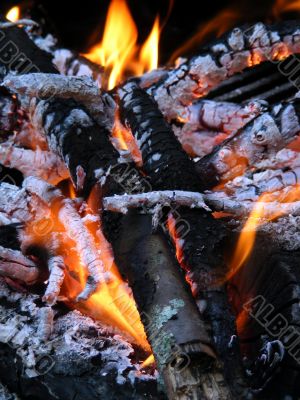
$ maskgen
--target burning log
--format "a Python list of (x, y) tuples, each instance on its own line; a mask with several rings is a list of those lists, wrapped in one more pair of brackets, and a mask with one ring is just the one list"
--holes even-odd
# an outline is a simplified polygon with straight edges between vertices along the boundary
[(189, 60), (182, 63), (176, 68), (170, 71), (167, 77), (149, 90), (157, 102), (162, 113), (170, 120), (175, 119), (180, 116), (185, 107), (194, 101), (196, 98), (204, 95), (223, 81), (238, 72), (242, 71), (251, 65), (257, 64), (263, 61), (272, 60), (277, 60), (299, 52), (300, 48), (299, 41), (298, 26), (298, 22), (284, 22), (279, 25), (266, 26), (262, 23), (258, 23), (252, 26), (248, 26), (234, 29), (215, 42), (204, 48), (199, 56), (194, 57)]
[(25, 177), (34, 176), (42, 179), (51, 184), (55, 185), (61, 181), (69, 177), (69, 173), (63, 161), (55, 154), (49, 151), (43, 151), (38, 148), (34, 150), (18, 148), (11, 143), (6, 143), (1, 145), (0, 146), (0, 163), (5, 166), (18, 169)]
[[(206, 299), (207, 303), (206, 314), (212, 327), (213, 336), (216, 340), (215, 344), (218, 352), (225, 365), (226, 370), (230, 367), (230, 371), (225, 371), (225, 375), (229, 382), (233, 393), (243, 397), (247, 391), (240, 363), (238, 351), (228, 350), (228, 344), (235, 330), (233, 317), (230, 313), (224, 288), (218, 286), (218, 279), (224, 275), (224, 263), (220, 255), (220, 245), (224, 235), (221, 227), (206, 210), (192, 210), (182, 207), (175, 211), (180, 215), (180, 220), (175, 221), (175, 227), (179, 228), (181, 221), (186, 221), (190, 227), (183, 239), (182, 257), (188, 273), (188, 279), (202, 286), (198, 288), (198, 296)], [(143, 159), (143, 168), (149, 176), (154, 189), (165, 190), (176, 189), (194, 191), (199, 191), (200, 185), (193, 170), (193, 165), (181, 148), (169, 126), (165, 121), (156, 104), (147, 94), (134, 83), (128, 83), (119, 89), (121, 114), (122, 119), (131, 129), (139, 145)], [(205, 245), (210, 242), (210, 249)]]
[(205, 188), (210, 188), (219, 184), (230, 180), (237, 176), (242, 175), (246, 170), (249, 167), (273, 154), (284, 147), (293, 140), (300, 130), (298, 113), (299, 115), (299, 102), (297, 98), (292, 101), (284, 104), (274, 105), (269, 112), (265, 112), (250, 122), (221, 144), (214, 149), (213, 152), (204, 157), (195, 164), (195, 168), (200, 177), (205, 181), (204, 184)]
[(224, 81), (214, 89), (209, 92), (206, 98), (215, 100), (216, 101), (239, 102), (251, 99), (259, 99), (268, 101), (270, 103), (285, 101), (294, 96), (297, 91), (297, 82), (299, 74), (297, 70), (296, 66), (299, 61), (299, 55), (292, 54), (291, 56), (277, 62), (271, 61), (266, 61), (253, 67), (249, 68), (238, 74), (233, 75), (232, 77)]
[(205, 130), (212, 130), (218, 132), (222, 132), (227, 134), (231, 134), (242, 127), (248, 122), (264, 111), (266, 111), (267, 103), (259, 100), (249, 102), (243, 105), (226, 102), (218, 102), (210, 100), (199, 100), (186, 108), (180, 118), (182, 118), (184, 122), (182, 132), (189, 132)]

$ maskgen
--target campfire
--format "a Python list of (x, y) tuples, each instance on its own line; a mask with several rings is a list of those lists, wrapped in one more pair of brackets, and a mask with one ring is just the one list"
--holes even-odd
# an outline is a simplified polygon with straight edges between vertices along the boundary
[[(101, 41), (84, 54), (61, 47), (55, 36), (44, 30), (46, 25), (19, 6), (14, 6), (0, 22), (0, 165), (0, 399), (68, 400), (119, 399), (299, 399), (298, 384), (300, 361), (299, 273), (300, 249), (300, 157), (299, 132), (300, 20), (240, 25), (240, 14), (230, 9), (223, 11), (184, 46), (175, 52), (172, 63), (159, 67), (159, 38), (163, 25), (157, 16), (145, 42), (139, 45), (137, 27), (125, 0), (111, 0)], [(298, 2), (276, 1), (272, 10), (273, 16), (299, 11)], [(186, 59), (178, 56), (210, 35), (214, 37)]]

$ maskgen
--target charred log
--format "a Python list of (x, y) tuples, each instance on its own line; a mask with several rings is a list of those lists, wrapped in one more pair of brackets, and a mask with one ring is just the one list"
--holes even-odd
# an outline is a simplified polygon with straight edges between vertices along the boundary
[[(51, 61), (52, 57), (47, 53), (36, 46), (23, 29), (16, 27), (9, 27), (0, 31), (1, 57), (1, 64), (5, 69), (7, 74), (10, 70), (17, 71), (18, 73), (39, 72), (58, 73)], [(0, 21), (5, 22), (3, 18)]]
[[(192, 210), (182, 207), (175, 210), (178, 216), (175, 223), (175, 230), (181, 232), (183, 244), (183, 262), (186, 267), (188, 276), (194, 282), (201, 283), (196, 298), (205, 298), (208, 303), (206, 314), (213, 330), (213, 337), (219, 337), (215, 343), (218, 352), (225, 364), (226, 371), (225, 375), (230, 383), (233, 393), (237, 394), (243, 398), (247, 390), (243, 380), (243, 373), (241, 369), (238, 351), (228, 351), (228, 343), (235, 332), (234, 320), (229, 309), (225, 289), (218, 286), (218, 281), (225, 272), (221, 252), (221, 243), (225, 233), (221, 227), (206, 210)], [(201, 188), (199, 180), (195, 179), (193, 164), (182, 150), (171, 129), (164, 119), (155, 102), (141, 89), (135, 83), (128, 83), (118, 91), (121, 98), (121, 115), (126, 124), (130, 127), (140, 147), (143, 159), (143, 168), (149, 176), (154, 189), (173, 189), (197, 191)], [(215, 300), (220, 312), (220, 318), (216, 318), (215, 310), (213, 304)], [(188, 224), (188, 229), (182, 235), (182, 227), (184, 223)]]

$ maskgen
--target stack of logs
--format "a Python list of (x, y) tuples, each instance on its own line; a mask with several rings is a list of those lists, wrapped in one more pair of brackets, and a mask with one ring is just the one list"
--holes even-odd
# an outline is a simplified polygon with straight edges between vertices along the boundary
[[(142, 350), (109, 331), (76, 311), (69, 311), (62, 306), (60, 293), (67, 268), (64, 257), (64, 239), (61, 232), (55, 232), (42, 243), (37, 243), (27, 228), (29, 224), (52, 213), (68, 238), (73, 238), (87, 275), (86, 285), (75, 300), (83, 303), (105, 283), (114, 279), (113, 272), (106, 270), (79, 210), (96, 186), (100, 202), (101, 229), (111, 246), (119, 270), (131, 289), (153, 352), (164, 392), (169, 399), (249, 399), (266, 392), (265, 398), (297, 397), (298, 365), (285, 349), (283, 339), (271, 334), (247, 315), (242, 305), (261, 293), (274, 307), (286, 317), (291, 327), (299, 325), (298, 221), (300, 202), (265, 202), (263, 206), (266, 220), (276, 212), (284, 217), (263, 226), (252, 255), (246, 266), (229, 278), (228, 248), (233, 250), (239, 227), (255, 206), (260, 194), (283, 190), (286, 197), (298, 182), (300, 159), (297, 151), (287, 147), (300, 132), (299, 102), (295, 91), (279, 103), (267, 102), (268, 96), (250, 96), (242, 103), (203, 97), (234, 76), (259, 62), (274, 63), (300, 52), (299, 23), (288, 23), (273, 27), (258, 23), (251, 27), (237, 28), (173, 69), (162, 69), (121, 84), (110, 92), (105, 91), (105, 70), (72, 52), (57, 47), (53, 38), (43, 35), (36, 26), (27, 20), (11, 23), (2, 19), (0, 25), (1, 62), (0, 123), (1, 134), (0, 161), (12, 177), (14, 168), (25, 176), (21, 186), (3, 181), (0, 186), (0, 275), (6, 280), (1, 282), (0, 342), (1, 362), (1, 379), (8, 389), (26, 398), (47, 399), (93, 399), (100, 395), (106, 398), (164, 398), (164, 394), (152, 386), (157, 373), (141, 369), (134, 359)], [(65, 196), (62, 190), (62, 181), (71, 180), (81, 204)], [(128, 150), (122, 149), (113, 134), (117, 125), (127, 132)], [(16, 293), (7, 284), (20, 290), (26, 287), (31, 293)], [(271, 378), (279, 374), (278, 382), (270, 388)], [(3, 398), (14, 397), (3, 387)], [(223, 219), (211, 214), (221, 211)]]

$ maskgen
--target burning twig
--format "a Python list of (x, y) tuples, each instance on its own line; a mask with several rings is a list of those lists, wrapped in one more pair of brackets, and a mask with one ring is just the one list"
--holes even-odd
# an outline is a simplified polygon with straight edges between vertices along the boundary
[(160, 109), (169, 120), (173, 119), (182, 114), (183, 108), (193, 102), (197, 97), (205, 95), (208, 91), (216, 86), (230, 76), (245, 69), (253, 64), (268, 60), (278, 60), (283, 55), (286, 57), (292, 53), (299, 53), (299, 44), (298, 23), (287, 22), (277, 26), (267, 26), (262, 23), (258, 23), (250, 27), (236, 28), (208, 47), (203, 49), (202, 54), (182, 63), (175, 69), (170, 71), (168, 75), (163, 82), (149, 89), (149, 93), (153, 94), (154, 98), (158, 103)]
[(107, 197), (103, 199), (103, 205), (106, 210), (124, 213), (126, 214), (129, 208), (136, 208), (141, 207), (152, 208), (158, 204), (162, 207), (174, 205), (179, 205), (194, 208), (203, 208), (209, 211), (210, 210), (206, 205), (202, 194), (195, 192), (178, 191), (157, 191), (145, 193), (129, 195), (126, 194), (122, 195), (116, 195), (112, 197)]
[[(157, 204), (161, 207), (182, 206), (193, 208), (203, 208), (210, 211), (209, 207), (214, 211), (223, 211), (231, 214), (237, 217), (248, 217), (251, 213), (258, 203), (256, 202), (257, 196), (251, 201), (244, 200), (240, 201), (234, 198), (225, 197), (222, 193), (208, 193), (202, 194), (193, 192), (173, 191), (158, 191), (154, 192), (132, 195), (119, 195), (104, 198), (103, 203), (105, 209), (113, 212), (117, 212), (126, 214), (130, 208), (144, 208), (154, 209)], [(262, 218), (268, 219), (275, 215), (291, 215), (295, 216), (299, 215), (300, 209), (300, 201), (281, 203), (274, 201), (268, 202), (260, 202), (262, 209)]]

